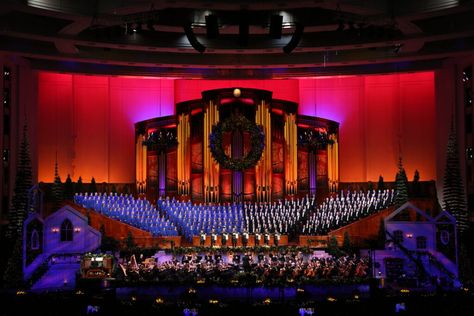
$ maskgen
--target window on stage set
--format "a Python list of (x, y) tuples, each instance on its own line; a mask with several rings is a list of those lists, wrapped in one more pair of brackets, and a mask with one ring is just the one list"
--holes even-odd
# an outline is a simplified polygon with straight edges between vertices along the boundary
[(35, 229), (34, 229), (31, 234), (31, 240), (30, 242), (32, 251), (33, 250), (38, 250), (39, 248), (39, 235), (37, 230)]
[(416, 239), (417, 249), (426, 249), (427, 247), (427, 240), (425, 236), (418, 236)]
[(62, 222), (61, 227), (61, 233), (60, 240), (63, 241), (73, 241), (73, 226), (70, 220), (68, 219), (66, 219)]
[(395, 242), (398, 243), (403, 243), (404, 238), (403, 235), (403, 231), (399, 230), (397, 230), (393, 232), (393, 237)]

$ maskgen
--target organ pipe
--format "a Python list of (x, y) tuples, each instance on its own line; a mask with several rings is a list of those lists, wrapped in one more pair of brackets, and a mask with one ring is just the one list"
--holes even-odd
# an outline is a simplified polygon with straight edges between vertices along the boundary
[(286, 189), (286, 193), (292, 195), (297, 193), (297, 130), (296, 119), (295, 114), (286, 114), (285, 117), (284, 133), (285, 143), (285, 173)]
[(216, 104), (211, 100), (208, 105), (207, 109), (204, 114), (204, 131), (203, 144), (204, 152), (203, 150), (204, 174), (204, 198), (205, 202), (219, 202), (219, 164), (215, 162), (209, 149), (209, 136), (212, 131), (212, 126), (219, 121), (219, 113)]
[(337, 192), (338, 188), (339, 180), (339, 172), (338, 149), (338, 140), (336, 134), (329, 135), (329, 139), (335, 143), (331, 144), (328, 144), (328, 182), (330, 192)]
[(259, 162), (256, 166), (256, 176), (257, 202), (269, 202), (271, 199), (271, 188), (272, 174), (271, 151), (271, 116), (268, 105), (263, 99), (257, 108), (256, 119), (256, 123), (262, 126), (264, 131), (265, 137), (265, 145), (261, 160)]
[(189, 114), (183, 114), (179, 116), (178, 121), (177, 131), (178, 137), (177, 160), (178, 194), (181, 195), (189, 195), (190, 193), (190, 129)]
[(147, 167), (147, 147), (142, 144), (146, 136), (139, 134), (136, 140), (136, 188), (138, 194), (142, 194), (146, 193), (146, 189)]

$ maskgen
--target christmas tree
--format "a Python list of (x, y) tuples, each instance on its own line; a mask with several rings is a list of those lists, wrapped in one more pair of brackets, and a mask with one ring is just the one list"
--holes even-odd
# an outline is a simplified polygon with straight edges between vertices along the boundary
[(23, 271), (22, 252), (23, 240), (20, 235), (16, 240), (10, 257), (7, 264), (6, 268), (3, 274), (3, 278), (5, 287), (10, 288), (17, 288), (23, 286)]
[(418, 170), (415, 170), (412, 187), (412, 191), (413, 196), (417, 197), (420, 195), (421, 191), (419, 179), (420, 179), (420, 175)]
[(55, 172), (53, 186), (52, 185), (53, 205), (54, 211), (55, 211), (60, 208), (61, 204), (63, 200), (63, 190), (61, 181), (58, 170), (58, 164), (57, 159), (56, 157), (55, 168)]
[(457, 140), (456, 138), (456, 134), (453, 124), (448, 139), (447, 150), (446, 167), (443, 182), (443, 193), (444, 209), (450, 213), (456, 218), (458, 231), (462, 233), (468, 228), (468, 216), (466, 204), (465, 193), (461, 175)]
[(348, 254), (352, 253), (352, 248), (351, 244), (350, 237), (349, 233), (346, 231), (343, 236), (343, 249), (346, 254)]
[(11, 207), (8, 216), (9, 223), (6, 232), (6, 236), (9, 238), (15, 239), (22, 234), (23, 227), (23, 223), (27, 216), (28, 192), (32, 185), (32, 178), (31, 161), (29, 147), (29, 143), (27, 135), (27, 126), (25, 123), (23, 133), (23, 137), (20, 148), (17, 166), (15, 184)]
[(378, 249), (383, 249), (385, 248), (386, 234), (385, 226), (385, 222), (383, 218), (380, 219), (378, 234), (377, 239), (377, 245)]
[(97, 192), (97, 187), (96, 182), (94, 177), (92, 177), (90, 184), (89, 191), (90, 193), (94, 193)]
[(381, 174), (379, 177), (377, 188), (379, 190), (384, 190), (385, 188), (384, 179)]
[(83, 191), (83, 185), (82, 178), (81, 175), (78, 179), (78, 180), (75, 187), (75, 193), (82, 193)]
[(404, 170), (402, 162), (402, 158), (401, 157), (399, 158), (398, 171), (396, 177), (396, 194), (395, 203), (396, 207), (399, 207), (408, 201), (408, 181), (405, 170)]
[(65, 182), (64, 189), (64, 198), (67, 200), (72, 200), (74, 192), (73, 187), (73, 183), (69, 173)]

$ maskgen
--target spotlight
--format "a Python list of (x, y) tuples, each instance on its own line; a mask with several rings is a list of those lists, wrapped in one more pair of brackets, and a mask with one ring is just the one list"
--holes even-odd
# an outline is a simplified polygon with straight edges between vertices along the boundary
[(280, 39), (282, 34), (282, 28), (283, 16), (279, 15), (272, 15), (270, 21), (270, 29), (269, 33), (271, 38), (276, 39)]
[(135, 33), (141, 33), (142, 29), (142, 27), (141, 23), (136, 23), (134, 24), (133, 24), (132, 28), (132, 32)]
[(205, 17), (206, 29), (207, 33), (206, 33), (208, 38), (213, 39), (211, 38), (216, 38), (219, 34), (218, 20), (216, 15), (211, 15), (206, 15)]
[(189, 42), (194, 49), (200, 53), (204, 53), (204, 52), (206, 49), (206, 47), (198, 41), (192, 29), (190, 24), (186, 26), (185, 25), (184, 30), (185, 34)]
[(283, 48), (283, 52), (287, 54), (291, 53), (298, 45), (300, 41), (304, 30), (304, 26), (300, 23), (296, 23), (296, 27), (291, 39), (290, 40), (287, 45), (286, 44)]

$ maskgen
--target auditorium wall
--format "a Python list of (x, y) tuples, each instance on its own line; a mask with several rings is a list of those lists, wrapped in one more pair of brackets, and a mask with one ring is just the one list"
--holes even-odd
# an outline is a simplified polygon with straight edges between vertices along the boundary
[(394, 181), (397, 168), (398, 156), (402, 157), (407, 176), (411, 180), (416, 169), (420, 171), (421, 180), (436, 180), (436, 112), (434, 96), (434, 72), (421, 72), (416, 73), (381, 75), (326, 77), (299, 80), (300, 101), (299, 113), (331, 119), (340, 123), (340, 177), (342, 182), (354, 182), (377, 181), (380, 174), (387, 181)]
[(135, 168), (134, 123), (154, 117), (174, 114), (174, 81), (169, 79), (160, 79), (133, 77), (76, 75), (40, 72), (39, 77), (38, 105), (39, 109), (38, 122), (39, 145), (38, 150), (38, 181), (52, 182), (54, 175), (54, 163), (57, 154), (60, 175), (63, 182), (69, 173), (75, 182), (81, 175), (84, 182), (90, 182), (92, 176), (98, 182), (127, 183), (134, 182)]
[(401, 152), (409, 179), (413, 177), (414, 170), (419, 169), (422, 180), (436, 179), (436, 119), (434, 96), (434, 74), (430, 72), (399, 74), (306, 78), (287, 80), (190, 80), (132, 77), (76, 75), (40, 72), (38, 82), (38, 181), (49, 182), (53, 181), (55, 157), (57, 153), (60, 174), (63, 181), (69, 173), (75, 182), (80, 175), (88, 183), (93, 175), (97, 182), (134, 182), (134, 123), (150, 118), (174, 114), (174, 104), (183, 101), (200, 98), (202, 90), (230, 87), (243, 87), (271, 90), (274, 98), (299, 102), (299, 114), (318, 116), (340, 122), (340, 158), (341, 182), (377, 181), (379, 175), (383, 175), (387, 181), (394, 181), (398, 157)]

